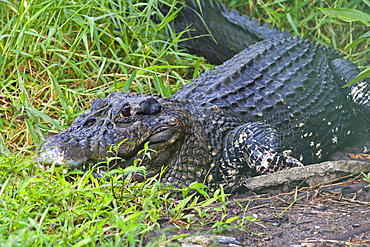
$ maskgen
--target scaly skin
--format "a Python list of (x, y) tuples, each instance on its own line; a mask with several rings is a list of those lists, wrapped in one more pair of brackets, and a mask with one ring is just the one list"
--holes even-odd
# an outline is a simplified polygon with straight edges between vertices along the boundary
[[(149, 141), (149, 148), (156, 150), (151, 159), (145, 158), (142, 164), (150, 174), (158, 174), (166, 166), (162, 181), (180, 187), (196, 181), (205, 183), (212, 187), (222, 184), (227, 192), (234, 192), (242, 186), (245, 179), (251, 176), (273, 172), (292, 167), (322, 161), (353, 132), (351, 127), (358, 111), (370, 113), (369, 83), (365, 81), (348, 88), (340, 88), (358, 74), (356, 66), (341, 57), (337, 52), (297, 37), (292, 38), (286, 33), (265, 26), (259, 26), (256, 21), (239, 15), (234, 11), (228, 12), (221, 4), (210, 1), (203, 1), (203, 14), (209, 30), (214, 31), (214, 39), (204, 38), (183, 43), (191, 51), (206, 55), (207, 59), (217, 63), (236, 55), (221, 65), (195, 79), (170, 98), (162, 98), (158, 96), (115, 92), (102, 99), (93, 100), (91, 109), (77, 118), (70, 128), (48, 139), (42, 146), (39, 161), (48, 164), (55, 163), (81, 169), (86, 165), (97, 163), (112, 155), (108, 151), (110, 146), (119, 145), (118, 156), (124, 160), (110, 165), (124, 167), (132, 164), (137, 152)], [(195, 32), (188, 35), (201, 35), (207, 30), (190, 8), (184, 8), (180, 16), (174, 23), (175, 29), (181, 29), (185, 23), (194, 23)], [(189, 5), (196, 9), (196, 5), (188, 1)]]

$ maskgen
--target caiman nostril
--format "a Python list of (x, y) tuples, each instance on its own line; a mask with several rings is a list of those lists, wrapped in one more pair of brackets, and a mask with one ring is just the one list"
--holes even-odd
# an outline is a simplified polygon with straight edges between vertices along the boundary
[(83, 127), (88, 128), (92, 127), (96, 122), (96, 119), (94, 118), (90, 118), (88, 119), (83, 123)]
[(114, 124), (111, 122), (110, 122), (106, 124), (106, 126), (108, 130), (112, 130), (114, 128)]

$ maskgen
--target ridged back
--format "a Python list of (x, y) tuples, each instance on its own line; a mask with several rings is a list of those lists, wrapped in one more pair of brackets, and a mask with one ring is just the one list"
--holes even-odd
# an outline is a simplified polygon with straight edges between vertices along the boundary
[[(307, 152), (322, 152), (318, 156), (323, 156), (328, 152), (332, 150), (336, 143), (341, 143), (347, 133), (351, 121), (350, 106), (347, 102), (348, 88), (341, 88), (344, 84), (343, 80), (335, 75), (331, 62), (340, 57), (335, 51), (302, 39), (298, 37), (293, 38), (270, 40), (263, 41), (251, 46), (223, 64), (197, 78), (175, 94), (173, 98), (183, 100), (188, 100), (199, 106), (208, 107), (218, 106), (227, 114), (232, 114), (240, 117), (241, 124), (256, 121), (263, 121), (277, 128), (286, 144), (306, 141), (307, 145), (302, 144), (302, 149), (312, 146), (310, 150), (300, 150), (303, 155)], [(324, 139), (327, 143), (320, 143)], [(323, 150), (323, 145), (328, 145)]]

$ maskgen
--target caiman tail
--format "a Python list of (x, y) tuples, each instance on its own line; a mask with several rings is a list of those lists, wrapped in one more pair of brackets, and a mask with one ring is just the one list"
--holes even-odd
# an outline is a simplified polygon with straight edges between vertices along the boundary
[(256, 19), (252, 19), (245, 15), (241, 15), (235, 10), (228, 11), (225, 6), (221, 3), (213, 1), (201, 1), (199, 6), (197, 1), (192, 1), (188, 0), (173, 22), (174, 27), (177, 32), (181, 32), (187, 28), (190, 29), (183, 38), (190, 38), (180, 43), (180, 45), (188, 49), (188, 51), (194, 54), (205, 57), (207, 61), (213, 64), (221, 64), (248, 47), (264, 39), (281, 38), (287, 38), (291, 35), (287, 32), (281, 32), (277, 27), (270, 28), (268, 24), (260, 25)]

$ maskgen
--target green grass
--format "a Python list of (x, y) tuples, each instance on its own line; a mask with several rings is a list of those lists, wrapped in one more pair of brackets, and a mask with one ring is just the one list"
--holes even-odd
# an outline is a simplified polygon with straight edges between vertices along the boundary
[(370, 183), (370, 173), (366, 174), (362, 172), (363, 178), (364, 181)]
[[(173, 33), (166, 24), (174, 17), (176, 11), (167, 16), (161, 16), (161, 22), (157, 24), (152, 21), (149, 14), (156, 10), (157, 6), (153, 3), (145, 5), (142, 11), (137, 10), (144, 4), (130, 4), (126, 1), (81, 1), (77, 2), (65, 1), (46, 1), (38, 0), (29, 5), (26, 0), (16, 5), (9, 2), (2, 2), (0, 13), (2, 17), (0, 35), (1, 63), (0, 84), (2, 95), (1, 111), (5, 117), (1, 121), (3, 144), (2, 150), (17, 151), (30, 154), (50, 128), (55, 132), (61, 130), (86, 108), (90, 98), (103, 97), (112, 90), (160, 93), (164, 96), (169, 96), (184, 84), (183, 76), (195, 68), (201, 69), (200, 63), (202, 59), (189, 55), (178, 49), (176, 42), (181, 38), (181, 34)], [(199, 71), (195, 71), (186, 77), (199, 74)]]
[[(159, 219), (169, 218), (173, 224), (181, 229), (208, 224), (206, 217), (215, 216), (216, 222), (212, 226), (214, 231), (220, 233), (231, 227), (243, 228), (254, 220), (246, 215), (234, 218), (226, 214), (227, 199), (221, 190), (201, 202), (198, 196), (187, 194), (190, 189), (198, 189), (204, 194), (202, 185), (195, 184), (181, 192), (183, 200), (174, 200), (170, 195), (174, 189), (164, 187), (154, 178), (143, 184), (132, 184), (118, 179), (120, 175), (112, 180), (94, 177), (90, 174), (64, 175), (60, 173), (61, 168), (51, 168), (45, 171), (35, 166), (32, 156), (46, 134), (56, 133), (70, 125), (76, 116), (87, 109), (92, 98), (103, 97), (113, 91), (124, 91), (158, 93), (168, 97), (192, 78), (213, 67), (201, 58), (188, 54), (176, 45), (182, 38), (182, 33), (176, 33), (167, 25), (176, 15), (175, 9), (166, 16), (159, 15), (159, 23), (154, 23), (151, 18), (152, 12), (159, 13), (158, 4), (175, 5), (174, 1), (153, 0), (146, 3), (118, 0), (78, 0), (74, 1), (62, 0), (4, 1), (0, 2), (0, 203), (0, 246), (139, 246), (152, 241), (165, 242), (169, 240), (163, 234), (157, 239), (150, 239), (150, 231), (159, 229)], [(263, 22), (267, 22), (311, 40), (337, 49), (362, 68), (369, 63), (369, 39), (344, 52), (344, 47), (364, 34), (367, 29), (350, 26), (359, 23), (344, 23), (336, 19), (323, 16), (317, 7), (339, 7), (353, 8), (369, 12), (370, 1), (364, 0), (332, 0), (329, 6), (323, 1), (277, 1), (268, 0), (264, 1), (224, 1), (229, 9), (234, 8)]]
[[(148, 179), (145, 183), (133, 183), (128, 179), (121, 179), (124, 171), (115, 169), (116, 176), (95, 178), (91, 172), (84, 174), (77, 172), (72, 178), (71, 173), (66, 175), (62, 173), (63, 168), (52, 167), (44, 171), (34, 167), (30, 161), (13, 157), (9, 157), (0, 159), (0, 175), (2, 186), (0, 192), (0, 246), (141, 246), (145, 243), (150, 246), (155, 246), (159, 243), (165, 243), (188, 235), (181, 233), (181, 229), (187, 229), (191, 227), (203, 227), (207, 225), (211, 227), (211, 232), (219, 233), (232, 228), (242, 230), (256, 220), (251, 216), (228, 216), (226, 212), (226, 196), (222, 190), (218, 190), (210, 197), (205, 190), (204, 185), (195, 183), (181, 190), (163, 186), (159, 183), (157, 178)], [(166, 237), (166, 232), (160, 229), (159, 220), (172, 222), (178, 228), (176, 233)], [(152, 230), (159, 231), (158, 237), (149, 237)], [(180, 200), (172, 198), (173, 193), (178, 193)], [(196, 189), (200, 194), (188, 193)], [(211, 223), (208, 219), (213, 219), (217, 223)], [(201, 194), (206, 198), (201, 200)]]

